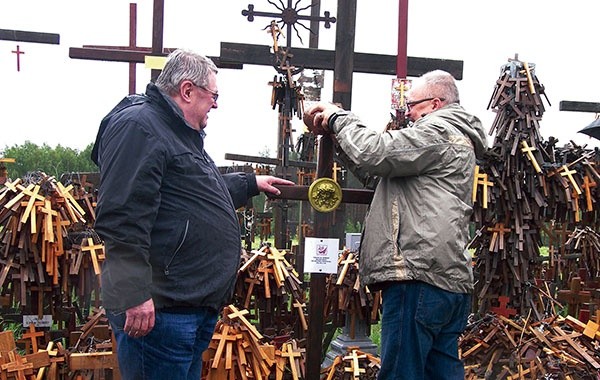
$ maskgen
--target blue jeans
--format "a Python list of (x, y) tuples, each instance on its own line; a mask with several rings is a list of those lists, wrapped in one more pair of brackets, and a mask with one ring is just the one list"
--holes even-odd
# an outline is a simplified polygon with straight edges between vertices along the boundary
[(201, 376), (202, 354), (207, 347), (213, 335), (218, 313), (211, 309), (195, 309), (193, 313), (173, 313), (158, 310), (155, 315), (155, 326), (149, 334), (140, 338), (133, 338), (124, 333), (125, 313), (113, 314), (107, 310), (107, 316), (114, 332), (117, 345), (117, 352), (121, 376), (125, 380), (162, 380), (166, 379), (181, 380), (199, 380)]
[(411, 380), (436, 379), (464, 380), (464, 366), (458, 355), (458, 339), (465, 328), (471, 305), (471, 296), (467, 294), (449, 292), (422, 282), (409, 281), (392, 283), (382, 291), (381, 363), (378, 380), (394, 380), (407, 379)]

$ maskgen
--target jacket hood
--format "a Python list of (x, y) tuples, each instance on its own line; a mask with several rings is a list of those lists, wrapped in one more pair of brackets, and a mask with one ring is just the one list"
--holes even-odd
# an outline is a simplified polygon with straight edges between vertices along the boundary
[(444, 120), (456, 127), (464, 134), (470, 138), (474, 146), (476, 157), (481, 159), (486, 151), (488, 146), (487, 139), (487, 135), (479, 118), (465, 111), (463, 107), (455, 103), (446, 106), (431, 114)]

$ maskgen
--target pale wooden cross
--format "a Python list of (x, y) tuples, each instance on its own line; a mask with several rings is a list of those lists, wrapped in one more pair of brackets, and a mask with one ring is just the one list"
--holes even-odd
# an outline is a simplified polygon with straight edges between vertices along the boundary
[(569, 170), (567, 166), (563, 164), (562, 168), (562, 172), (560, 172), (561, 176), (566, 177), (568, 178), (573, 187), (579, 196), (582, 193), (577, 183), (572, 175), (577, 173), (577, 171), (575, 170)]
[[(92, 238), (88, 236), (87, 240), (87, 245), (82, 244), (81, 249), (82, 253), (89, 252), (92, 262), (95, 274), (99, 276), (101, 273), (99, 264), (98, 259), (104, 259), (104, 244), (95, 244)], [(99, 252), (97, 255), (97, 251)]]
[(286, 343), (281, 353), (281, 356), (288, 358), (289, 364), (292, 374), (292, 379), (297, 380), (299, 379), (298, 374), (299, 376), (299, 364), (298, 362), (302, 355), (301, 350), (295, 350), (292, 343)]
[(344, 357), (343, 359), (346, 361), (350, 361), (350, 367), (344, 367), (344, 372), (351, 372), (354, 380), (359, 380), (361, 373), (366, 373), (365, 369), (360, 367), (359, 359), (366, 359), (366, 355), (362, 354), (358, 354), (356, 349), (352, 349), (351, 354)]
[(40, 211), (44, 214), (43, 221), (44, 228), (43, 231), (44, 236), (44, 240), (50, 242), (54, 242), (55, 240), (53, 229), (53, 222), (52, 217), (58, 217), (59, 214), (56, 210), (52, 209), (50, 200), (45, 199), (43, 207), (39, 207), (39, 211)]
[(305, 306), (306, 308), (306, 303), (295, 300), (293, 304), (293, 305), (298, 311), (303, 329), (304, 331), (308, 331), (308, 326), (304, 312)]
[(259, 278), (262, 277), (265, 293), (265, 298), (270, 299), (271, 295), (269, 273), (274, 273), (274, 269), (272, 267), (272, 263), (269, 262), (265, 260), (261, 261), (261, 262), (257, 271), (260, 273)]
[(579, 197), (575, 192), (571, 193), (571, 194), (573, 201), (572, 206), (573, 204), (573, 209), (574, 219), (576, 223), (580, 222), (581, 220), (580, 210), (579, 205)]
[(336, 282), (336, 285), (342, 285), (343, 282), (348, 270), (350, 265), (356, 263), (356, 259), (354, 258), (354, 254), (351, 252), (349, 252), (346, 258), (338, 264), (343, 265), (341, 272)]
[(258, 331), (244, 316), (249, 313), (248, 310), (238, 310), (234, 305), (229, 305), (228, 308), (232, 312), (226, 315), (230, 320), (237, 319), (258, 339), (262, 339), (263, 337)]
[(488, 174), (484, 173), (480, 173), (480, 169), (478, 165), (476, 165), (475, 170), (474, 183), (473, 187), (472, 200), (475, 204), (477, 198), (476, 193), (477, 195), (477, 185), (483, 185), (482, 196), (482, 207), (487, 210), (488, 204), (488, 186), (492, 186), (495, 184), (488, 180)]
[(334, 161), (333, 164), (332, 175), (332, 179), (336, 182), (338, 182), (338, 173), (341, 173), (342, 169), (337, 163), (337, 162)]
[[(226, 362), (225, 369), (231, 369), (231, 348), (229, 348), (238, 338), (238, 334), (234, 333), (235, 334), (229, 334), (230, 325), (224, 324), (221, 334), (214, 334), (212, 339), (218, 339), (219, 343), (216, 350), (213, 362), (211, 367), (214, 369), (218, 368), (224, 350), (227, 345), (227, 349)], [(239, 338), (241, 339), (241, 334), (239, 334)]]
[(533, 153), (534, 150), (538, 150), (534, 147), (529, 147), (526, 141), (524, 140), (520, 142), (522, 147), (521, 151), (526, 154), (529, 160), (532, 164), (534, 168), (537, 173), (541, 173), (541, 169)]

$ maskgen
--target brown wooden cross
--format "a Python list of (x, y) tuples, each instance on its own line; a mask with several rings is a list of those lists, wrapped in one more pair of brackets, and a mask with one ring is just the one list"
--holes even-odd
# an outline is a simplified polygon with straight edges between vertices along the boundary
[(301, 358), (303, 350), (295, 350), (292, 343), (287, 343), (286, 342), (280, 356), (288, 358), (288, 363), (291, 370), (293, 380), (299, 380), (300, 371), (299, 364), (299, 358)]
[(36, 332), (35, 326), (32, 322), (29, 325), (28, 331), (27, 333), (23, 333), (21, 341), (26, 341), (28, 344), (30, 340), (31, 349), (32, 349), (31, 353), (35, 353), (38, 352), (38, 343), (37, 339), (44, 336), (44, 332)]
[(582, 282), (580, 277), (573, 277), (571, 280), (569, 289), (559, 290), (558, 292), (557, 299), (561, 302), (566, 302), (568, 309), (568, 314), (574, 317), (578, 317), (579, 310), (582, 303), (589, 302), (591, 298), (591, 293), (588, 291), (582, 289)]
[(596, 182), (592, 181), (588, 175), (584, 175), (584, 182), (582, 186), (585, 192), (586, 198), (586, 211), (590, 211), (589, 212), (593, 211), (593, 205), (592, 201), (591, 188), (595, 187), (597, 186)]
[(28, 363), (27, 359), (22, 357), (14, 351), (10, 351), (8, 354), (9, 362), (1, 365), (0, 368), (8, 373), (14, 373), (10, 376), (14, 376), (18, 380), (28, 380), (29, 375), (33, 373), (33, 363)]

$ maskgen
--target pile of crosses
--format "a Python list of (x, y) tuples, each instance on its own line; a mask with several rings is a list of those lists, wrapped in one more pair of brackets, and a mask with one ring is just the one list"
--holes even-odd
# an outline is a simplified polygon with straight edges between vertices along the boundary
[(347, 355), (337, 355), (329, 367), (322, 370), (322, 380), (376, 380), (380, 367), (381, 362), (379, 358), (369, 353), (361, 351), (354, 347), (347, 347)]
[(218, 322), (209, 347), (203, 354), (203, 371), (202, 378), (207, 380), (232, 379), (283, 379), (287, 367), (292, 380), (298, 380), (304, 377), (304, 371), (305, 349), (298, 347), (298, 342), (292, 339), (274, 344), (260, 342), (265, 338), (245, 317), (248, 313), (247, 309), (241, 311), (232, 305), (225, 307), (221, 318)]
[(344, 326), (345, 323), (349, 323), (349, 336), (354, 339), (356, 334), (356, 326), (358, 320), (364, 321), (367, 325), (377, 324), (380, 316), (381, 292), (379, 291), (372, 293), (367, 286), (361, 284), (359, 274), (359, 261), (358, 253), (345, 248), (338, 258), (338, 273), (328, 277), (326, 285), (327, 293), (325, 301), (325, 318), (330, 320), (336, 326)]
[[(559, 148), (556, 139), (543, 140), (539, 131), (544, 105), (545, 90), (535, 74), (535, 66), (515, 59), (503, 66), (489, 104), (497, 115), (488, 134), (495, 135), (493, 144), (477, 167), (473, 187), (475, 235), (468, 247), (474, 252), (475, 272), (475, 310), (480, 319), (470, 325), (461, 340), (462, 355), (475, 377), (496, 378), (540, 378), (558, 368), (576, 378), (587, 372), (587, 376), (598, 372), (596, 352), (598, 345), (594, 333), (581, 336), (584, 329), (594, 330), (590, 316), (596, 315), (600, 302), (596, 289), (600, 288), (597, 277), (600, 273), (598, 226), (600, 222), (597, 209), (600, 153), (571, 143)], [(540, 246), (548, 245), (548, 255), (540, 253)]]
[(600, 353), (597, 349), (600, 345), (600, 335), (597, 322), (590, 321), (586, 324), (570, 316), (565, 318), (556, 315), (546, 319), (535, 321), (531, 318), (508, 318), (502, 315), (487, 314), (484, 318), (473, 321), (466, 334), (461, 337), (460, 350), (465, 365), (466, 379), (595, 379), (600, 369)]
[(265, 244), (257, 250), (252, 250), (250, 255), (245, 255), (244, 262), (239, 269), (235, 293), (235, 304), (250, 311), (252, 319), (258, 321), (258, 329), (272, 339), (285, 339), (294, 335), (294, 331), (299, 331), (298, 338), (301, 338), (308, 328), (305, 311), (306, 307), (306, 294), (302, 287), (303, 283), (293, 265), (294, 260), (288, 261), (289, 256), (285, 250), (280, 251), (269, 244)]
[[(103, 310), (99, 310), (78, 330), (71, 332), (70, 343), (71, 348), (65, 349), (60, 341), (53, 341), (48, 332), (38, 331), (32, 323), (16, 342), (13, 332), (9, 330), (0, 333), (0, 379), (57, 379), (88, 378), (116, 380), (120, 378), (113, 340), (105, 318)], [(17, 343), (24, 347), (19, 350)]]

